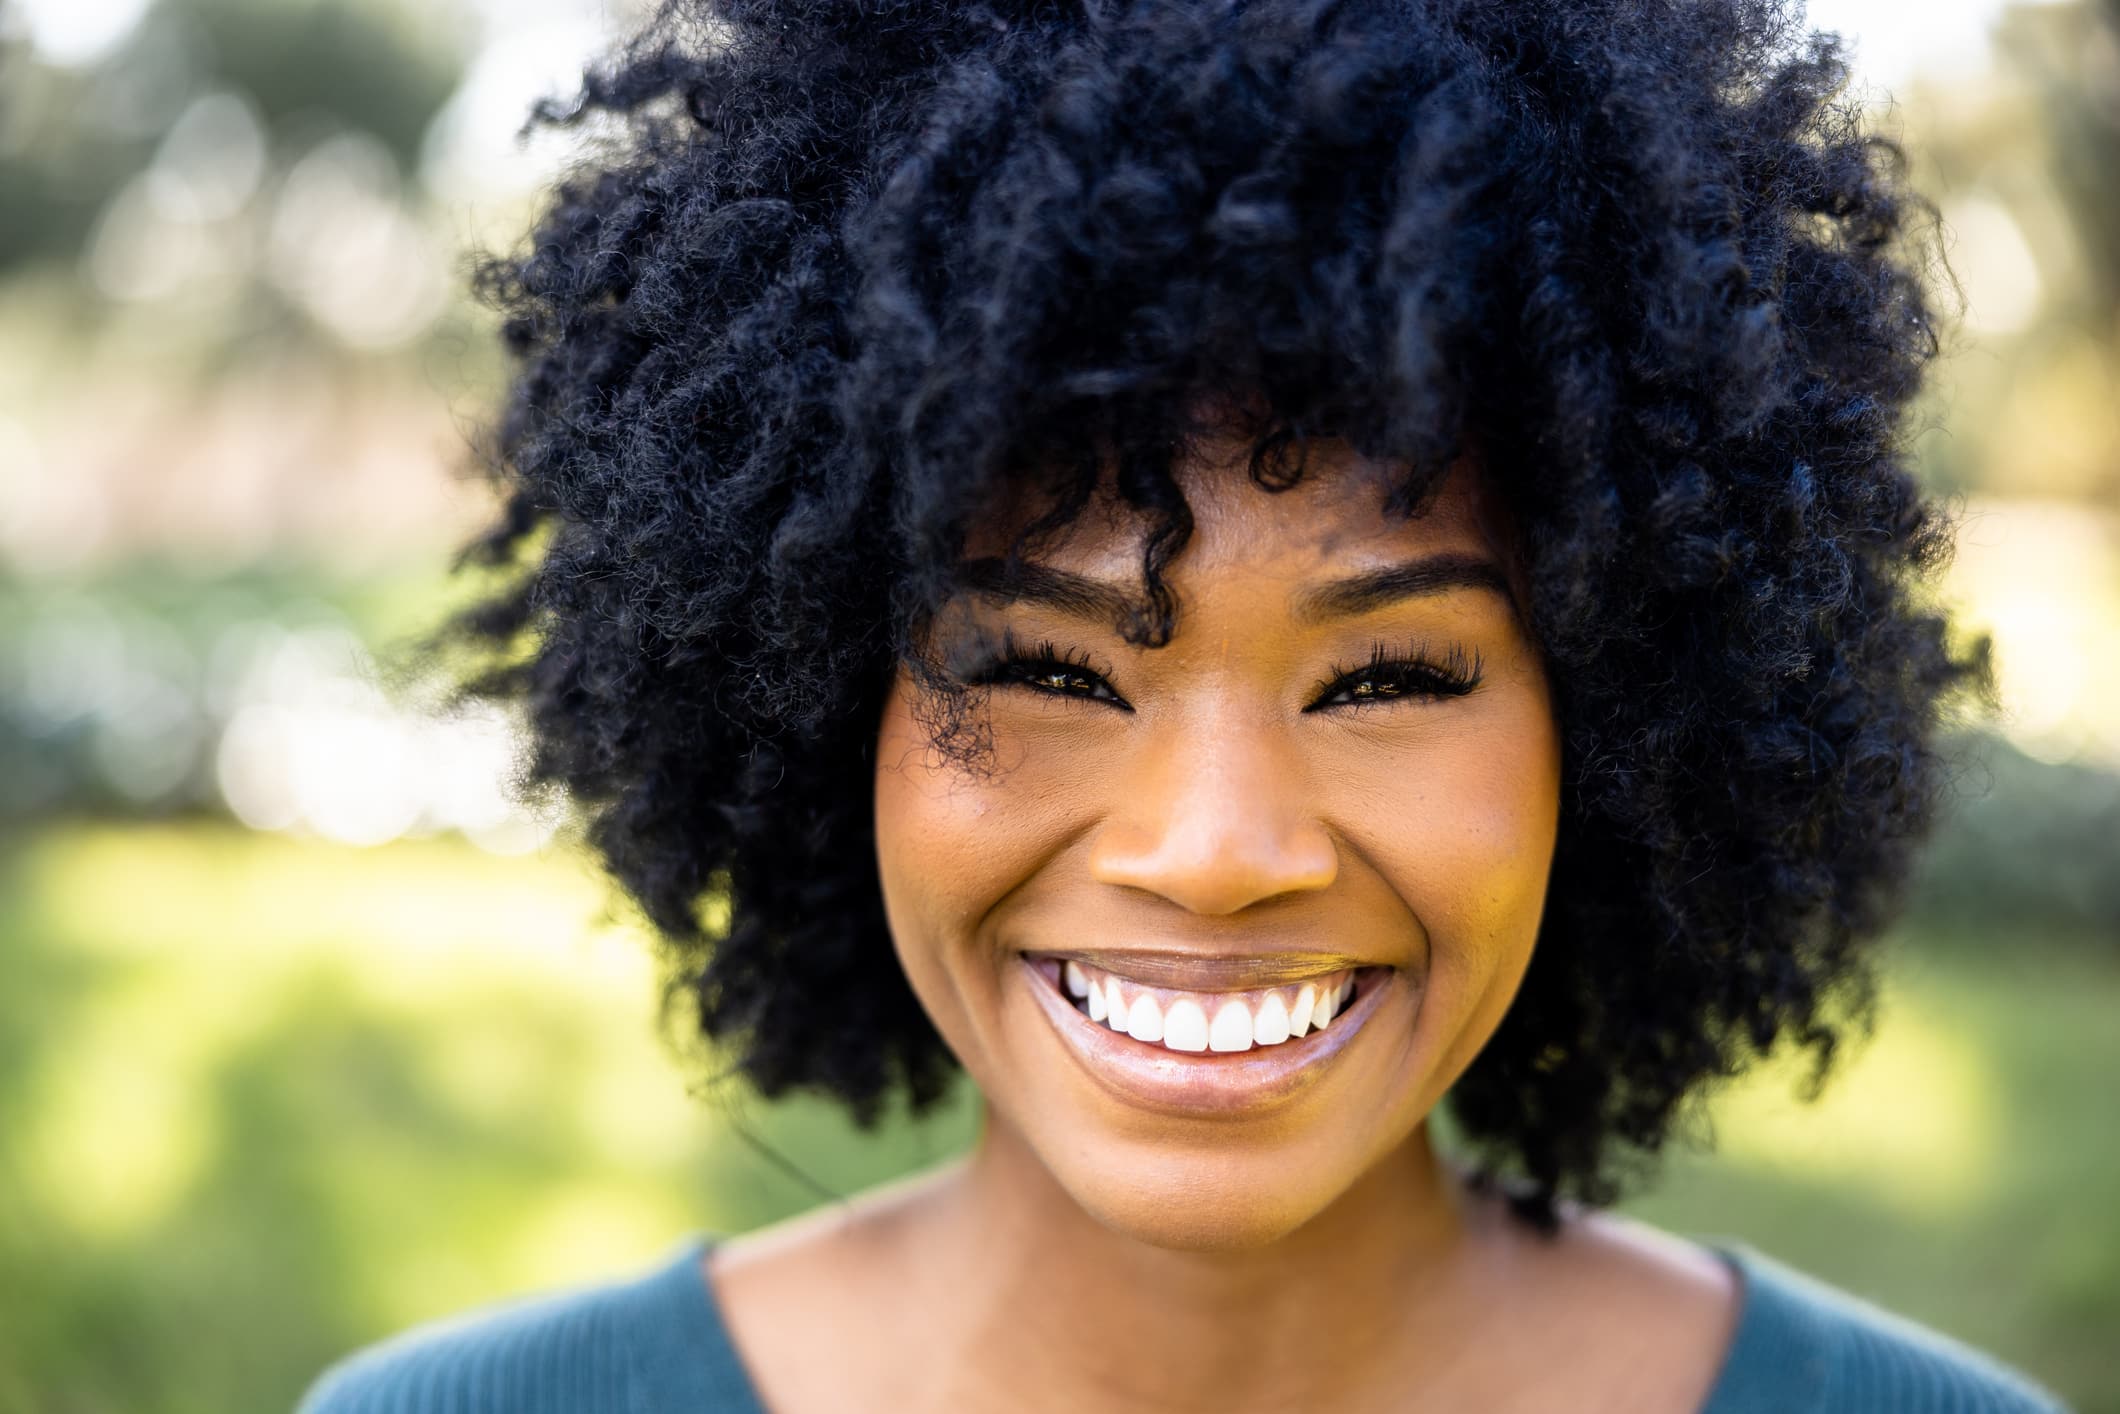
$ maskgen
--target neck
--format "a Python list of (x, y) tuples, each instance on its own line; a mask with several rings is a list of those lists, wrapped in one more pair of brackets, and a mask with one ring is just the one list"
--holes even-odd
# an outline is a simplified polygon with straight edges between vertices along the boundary
[[(923, 1240), (931, 1271), (946, 1279), (951, 1328), (945, 1349), (1003, 1352), (1011, 1388), (1078, 1392), (1073, 1407), (1234, 1410), (1255, 1407), (1349, 1407), (1408, 1373), (1408, 1329), (1439, 1336), (1448, 1328), (1453, 1283), (1470, 1271), (1472, 1220), (1459, 1182), (1434, 1155), (1424, 1126), (1300, 1229), (1267, 1244), (1238, 1251), (1177, 1251), (1151, 1246), (1102, 1225), (1075, 1202), (1011, 1126), (990, 1111), (980, 1141), (966, 1161), (931, 1187)], [(1451, 1343), (1424, 1338), (1419, 1345), (1447, 1352)]]

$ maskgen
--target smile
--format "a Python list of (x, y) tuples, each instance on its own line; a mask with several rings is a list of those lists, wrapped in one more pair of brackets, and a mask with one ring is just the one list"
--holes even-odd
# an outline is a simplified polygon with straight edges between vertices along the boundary
[(1112, 973), (1080, 960), (1048, 954), (1023, 954), (1020, 959), (1036, 1001), (1072, 1052), (1101, 1084), (1132, 1102), (1167, 1112), (1192, 1115), (1255, 1111), (1285, 1102), (1313, 1085), (1374, 1013), (1396, 970), (1380, 966), (1346, 967), (1274, 986), (1228, 991), (1199, 991), (1156, 986)]
[(1157, 1043), (1174, 1052), (1242, 1052), (1257, 1046), (1279, 1045), (1306, 1035), (1312, 1028), (1323, 1031), (1354, 993), (1354, 969), (1343, 969), (1294, 986), (1235, 992), (1192, 992), (1150, 986), (1069, 958), (1061, 963), (1060, 979), (1066, 993), (1090, 1019), (1145, 1043)]

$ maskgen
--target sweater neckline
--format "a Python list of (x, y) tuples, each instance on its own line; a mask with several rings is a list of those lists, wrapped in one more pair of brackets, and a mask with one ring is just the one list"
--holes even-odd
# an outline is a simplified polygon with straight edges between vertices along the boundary
[[(717, 1237), (702, 1231), (682, 1239), (666, 1262), (639, 1287), (643, 1300), (638, 1319), (627, 1323), (636, 1343), (635, 1356), (652, 1393), (648, 1408), (710, 1408), (734, 1414), (765, 1414), (764, 1402), (728, 1331), (704, 1264)], [(1738, 1284), (1739, 1313), (1733, 1334), (1701, 1414), (1765, 1414), (1770, 1406), (1759, 1401), (1760, 1374), (1773, 1371), (1772, 1409), (1784, 1414), (1813, 1407), (1818, 1371), (1788, 1368), (1788, 1356), (1800, 1346), (1801, 1322), (1793, 1316), (1800, 1306), (1781, 1287), (1769, 1262), (1743, 1243), (1702, 1243), (1731, 1270)], [(1805, 1382), (1800, 1399), (1786, 1382), (1794, 1378)]]

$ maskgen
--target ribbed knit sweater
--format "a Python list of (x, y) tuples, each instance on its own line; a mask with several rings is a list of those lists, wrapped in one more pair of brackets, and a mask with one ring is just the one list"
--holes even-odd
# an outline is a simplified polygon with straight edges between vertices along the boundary
[[(632, 1279), (489, 1306), (414, 1328), (338, 1361), (312, 1383), (295, 1414), (761, 1414), (763, 1405), (729, 1338), (701, 1265), (711, 1237), (693, 1234), (653, 1269)], [(1732, 1346), (1702, 1414), (2056, 1414), (2063, 1406), (2025, 1378), (1970, 1349), (1811, 1279), (1741, 1245), (1712, 1247), (1738, 1274), (1744, 1296)]]

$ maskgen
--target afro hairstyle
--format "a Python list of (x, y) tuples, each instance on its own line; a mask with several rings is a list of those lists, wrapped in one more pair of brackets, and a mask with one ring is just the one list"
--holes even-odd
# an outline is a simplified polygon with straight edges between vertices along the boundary
[(1447, 1104), (1476, 1168), (1549, 1228), (1559, 1200), (1608, 1204), (1684, 1120), (1688, 1098), (1780, 1046), (1810, 1053), (1817, 1076), (1872, 1009), (1870, 943), (1890, 919), (1949, 772), (1939, 733), (1961, 693), (1986, 688), (1985, 645), (1957, 646), (1925, 583), (1950, 550), (1950, 520), (1909, 475), (1910, 409), (1940, 342), (1929, 289), (1934, 211), (1907, 182), (1901, 149), (1867, 128), (1838, 41), (1777, 0), (676, 0), (535, 119), (586, 139), (518, 249), (482, 261), (480, 291), (500, 313), (513, 378), (489, 448), (505, 511), (466, 553), (493, 578), (447, 635), (476, 655), (464, 686), (526, 717), (528, 781), (567, 794), (601, 863), (654, 924), (666, 956), (665, 1017), (767, 1097), (802, 1088), (840, 1098), (864, 1124), (900, 1095), (915, 1112), (947, 1092), (956, 1066), (900, 972), (882, 912), (872, 817), (875, 736), (887, 695), (952, 586), (970, 522), (1013, 485), (1051, 492), (1047, 531), (1081, 510), (1101, 475), (1154, 523), (1141, 546), (1142, 606), (1122, 631), (1146, 648), (1169, 639), (1176, 605), (1161, 577), (1192, 527), (1174, 472), (1203, 394), (1247, 407), (1248, 475), (1268, 488), (1301, 478), (1306, 439), (1330, 434), (1394, 470), (1388, 511), (1410, 514), (1469, 450), (1522, 532), (1532, 631), (1548, 666), (1563, 743), (1562, 820), (1540, 935), (1518, 998)]

